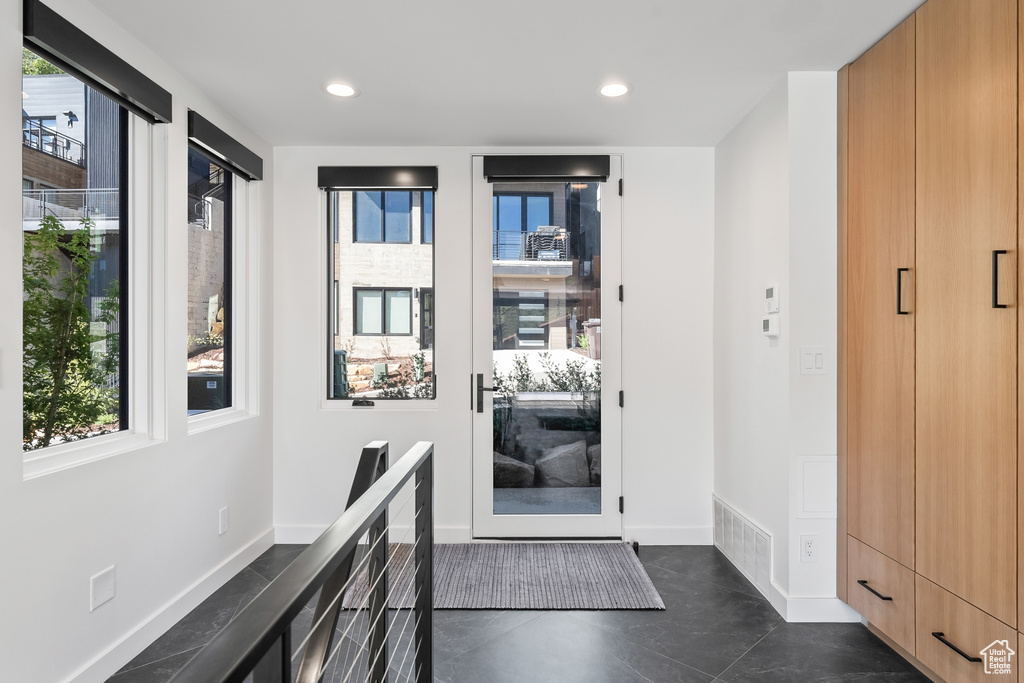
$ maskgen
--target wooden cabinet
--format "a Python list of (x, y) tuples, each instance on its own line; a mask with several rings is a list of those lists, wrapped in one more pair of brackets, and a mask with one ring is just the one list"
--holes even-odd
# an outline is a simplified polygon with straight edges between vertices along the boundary
[(917, 11), (916, 186), (916, 404), (917, 572), (1008, 624), (1016, 625), (1016, 526), (1017, 438), (1017, 310), (1013, 285), (993, 282), (995, 268), (1011, 271), (1017, 247), (1017, 0), (930, 0)]
[(915, 26), (913, 15), (848, 68), (847, 172), (847, 285), (851, 294), (846, 303), (847, 377), (847, 478), (848, 534), (906, 566), (914, 567), (914, 456), (915, 372), (913, 280), (915, 276), (915, 68)]
[(913, 571), (855, 539), (849, 536), (848, 558), (848, 603), (860, 614), (909, 653), (915, 654), (915, 575)]
[(1016, 631), (965, 601), (918, 575), (917, 580), (917, 642), (916, 657), (928, 668), (949, 683), (981, 683), (985, 681), (998, 680), (1012, 683), (1018, 681), (1017, 657), (1013, 657), (1012, 674), (994, 676), (986, 673), (982, 653), (992, 644), (1005, 641), (1012, 647), (1017, 638)]
[(839, 414), (839, 594), (884, 633), (946, 681), (990, 680), (975, 660), (995, 640), (1015, 641), (1024, 629), (1024, 403), (1024, 320), (1019, 307), (1024, 278), (1018, 255), (1024, 234), (1024, 145), (1024, 27), (1024, 0), (928, 0), (916, 13), (839, 74), (840, 235)]

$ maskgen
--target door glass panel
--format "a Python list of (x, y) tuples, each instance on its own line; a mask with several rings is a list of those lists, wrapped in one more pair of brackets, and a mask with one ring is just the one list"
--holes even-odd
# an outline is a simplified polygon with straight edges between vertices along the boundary
[(600, 183), (557, 183), (494, 183), (492, 205), (494, 254), (492, 262), (493, 386), (494, 514), (601, 514), (601, 436)]

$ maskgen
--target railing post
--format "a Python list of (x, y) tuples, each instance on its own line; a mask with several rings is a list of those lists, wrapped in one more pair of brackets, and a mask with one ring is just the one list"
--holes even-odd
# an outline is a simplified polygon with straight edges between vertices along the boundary
[(433, 599), (432, 564), (433, 542), (433, 449), (416, 472), (415, 495), (415, 588), (416, 589), (414, 643), (415, 682), (420, 683), (428, 683), (432, 681), (432, 621)]
[(388, 515), (386, 507), (369, 530), (368, 539), (372, 551), (369, 567), (368, 578), (371, 589), (369, 597), (369, 625), (368, 632), (370, 671), (370, 683), (387, 683), (388, 655), (387, 651), (388, 607), (387, 563), (389, 554), (388, 539)]
[(291, 626), (288, 626), (273, 644), (253, 670), (253, 683), (290, 683), (291, 679)]

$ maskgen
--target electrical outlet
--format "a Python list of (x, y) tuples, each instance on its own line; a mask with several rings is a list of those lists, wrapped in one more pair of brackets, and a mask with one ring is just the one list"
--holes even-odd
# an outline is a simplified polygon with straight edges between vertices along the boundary
[(116, 567), (113, 565), (94, 575), (90, 579), (90, 612), (93, 611), (103, 604), (113, 599), (116, 593)]
[(219, 510), (219, 534), (222, 535), (228, 531), (229, 527), (229, 507), (224, 507)]
[(817, 562), (818, 540), (818, 535), (800, 535), (801, 562), (810, 563)]

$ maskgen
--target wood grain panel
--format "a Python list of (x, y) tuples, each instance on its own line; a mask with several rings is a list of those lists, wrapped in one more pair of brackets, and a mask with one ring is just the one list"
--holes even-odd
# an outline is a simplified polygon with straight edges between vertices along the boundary
[(1017, 488), (1016, 308), (992, 308), (992, 250), (1017, 250), (1017, 0), (930, 0), (917, 11), (917, 200), (916, 263), (917, 462), (916, 571), (1008, 624), (1017, 624), (1016, 520)]
[(837, 81), (838, 111), (837, 134), (837, 180), (837, 255), (838, 259), (837, 312), (838, 327), (837, 334), (837, 492), (836, 596), (841, 600), (847, 602), (847, 545), (841, 541), (847, 537), (848, 520), (847, 485), (847, 315), (847, 269), (848, 195), (847, 186), (848, 148), (848, 81), (849, 65), (839, 70)]
[(916, 628), (916, 656), (918, 660), (948, 683), (983, 683), (987, 681), (997, 680), (1010, 683), (1018, 681), (1018, 668), (1015, 656), (1012, 674), (993, 676), (985, 673), (983, 663), (970, 662), (931, 635), (936, 632), (942, 633), (945, 639), (970, 656), (979, 657), (983, 649), (996, 641), (1007, 640), (1011, 647), (1018, 636), (1016, 630), (999, 621), (968, 603), (917, 575), (916, 588), (917, 611)]
[[(914, 567), (915, 332), (915, 317), (912, 290), (915, 273), (915, 32), (913, 15), (849, 67), (847, 297), (847, 440), (848, 530), (851, 535), (906, 566)], [(902, 307), (909, 315), (897, 314), (897, 274), (904, 267)]]
[[(1021, 361), (1024, 357), (1024, 316), (1018, 311), (1018, 475), (1020, 479), (1018, 487), (1018, 611), (1018, 628), (1024, 631), (1024, 401), (1019, 397), (1024, 388), (1024, 365)], [(1018, 165), (1018, 248), (1024, 244), (1024, 204), (1021, 200), (1024, 194), (1024, 157), (1024, 99), (1020, 95), (1024, 90), (1024, 0), (1020, 0), (1018, 7)], [(1024, 291), (1024, 280), (1018, 283), (1018, 295)], [(1024, 278), (1024, 270), (1017, 265), (1019, 277)], [(1018, 650), (1018, 657), (1024, 657), (1024, 653)]]
[[(866, 619), (912, 655), (915, 651), (915, 575), (913, 571), (853, 538), (848, 536), (849, 579), (848, 588), (849, 604)], [(886, 600), (871, 592), (872, 589), (892, 600)], [(866, 586), (859, 583), (866, 580)]]

